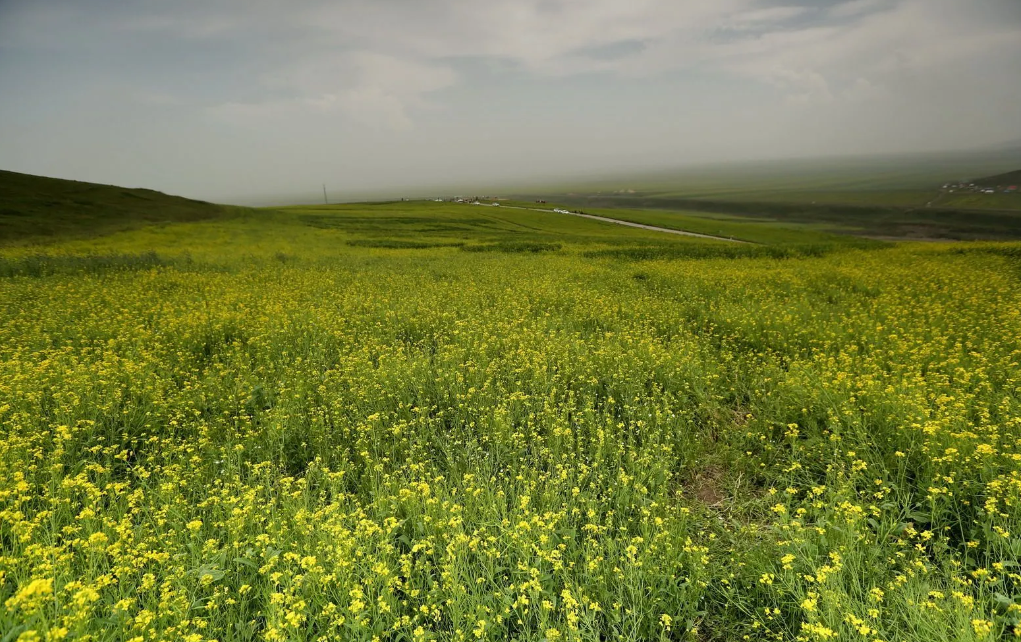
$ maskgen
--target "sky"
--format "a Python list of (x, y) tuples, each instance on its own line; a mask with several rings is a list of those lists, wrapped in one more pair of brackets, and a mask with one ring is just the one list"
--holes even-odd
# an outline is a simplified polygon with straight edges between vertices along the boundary
[(288, 0), (0, 0), (0, 169), (138, 187), (232, 203), (321, 194), (323, 184), (335, 194), (473, 184), (497, 185), (718, 162), (967, 149), (1021, 139), (1021, 0)]

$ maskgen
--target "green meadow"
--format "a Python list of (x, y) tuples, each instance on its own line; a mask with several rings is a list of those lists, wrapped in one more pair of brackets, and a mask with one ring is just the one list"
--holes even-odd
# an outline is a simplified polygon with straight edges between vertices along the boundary
[(842, 640), (996, 641), (1021, 635), (1021, 246), (1008, 242), (914, 243), (866, 240), (813, 223), (749, 220), (720, 213), (593, 209), (599, 215), (747, 241), (697, 239), (547, 212), (433, 202), (399, 202), (262, 209), (226, 208), (151, 194), (137, 209), (116, 209), (128, 196), (115, 187), (48, 197), (44, 185), (18, 205), (2, 199), (0, 265), (0, 638), (5, 642), (291, 641)]

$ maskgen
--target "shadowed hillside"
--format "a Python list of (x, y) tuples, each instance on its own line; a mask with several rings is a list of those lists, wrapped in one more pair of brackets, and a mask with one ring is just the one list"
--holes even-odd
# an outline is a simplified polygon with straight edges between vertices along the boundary
[(198, 221), (237, 213), (241, 208), (219, 205), (168, 195), (148, 189), (133, 189), (75, 181), (49, 178), (0, 170), (0, 244), (36, 242), (59, 237), (100, 235), (153, 223)]
[(1014, 171), (977, 179), (973, 181), (976, 185), (986, 187), (995, 187), (1021, 184), (1021, 170)]

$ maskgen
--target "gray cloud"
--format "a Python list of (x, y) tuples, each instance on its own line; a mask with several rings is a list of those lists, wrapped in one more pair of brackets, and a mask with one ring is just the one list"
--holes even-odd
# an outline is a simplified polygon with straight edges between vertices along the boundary
[[(287, 4), (262, 0), (182, 0), (0, 2), (0, 78), (9, 90), (0, 99), (0, 166), (120, 182), (154, 181), (153, 186), (216, 197), (262, 190), (287, 190), (297, 181), (340, 181), (348, 188), (440, 180), (478, 180), (612, 168), (627, 159), (650, 166), (704, 160), (958, 147), (1015, 137), (1021, 111), (1021, 5), (1014, 0), (854, 0), (819, 2), (748, 0), (428, 0), (301, 0)], [(564, 150), (554, 159), (547, 151), (552, 145)]]

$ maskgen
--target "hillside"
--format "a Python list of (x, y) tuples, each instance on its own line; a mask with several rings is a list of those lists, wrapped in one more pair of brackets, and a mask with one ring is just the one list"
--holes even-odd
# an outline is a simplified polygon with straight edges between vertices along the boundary
[(1015, 185), (1021, 184), (1021, 169), (1009, 172), (977, 179), (973, 181), (976, 185), (986, 187), (995, 187)]
[(0, 170), (0, 244), (31, 242), (70, 236), (91, 236), (129, 229), (148, 223), (195, 221), (214, 218), (237, 212), (237, 208), (172, 196), (148, 189), (135, 189), (43, 177)]

